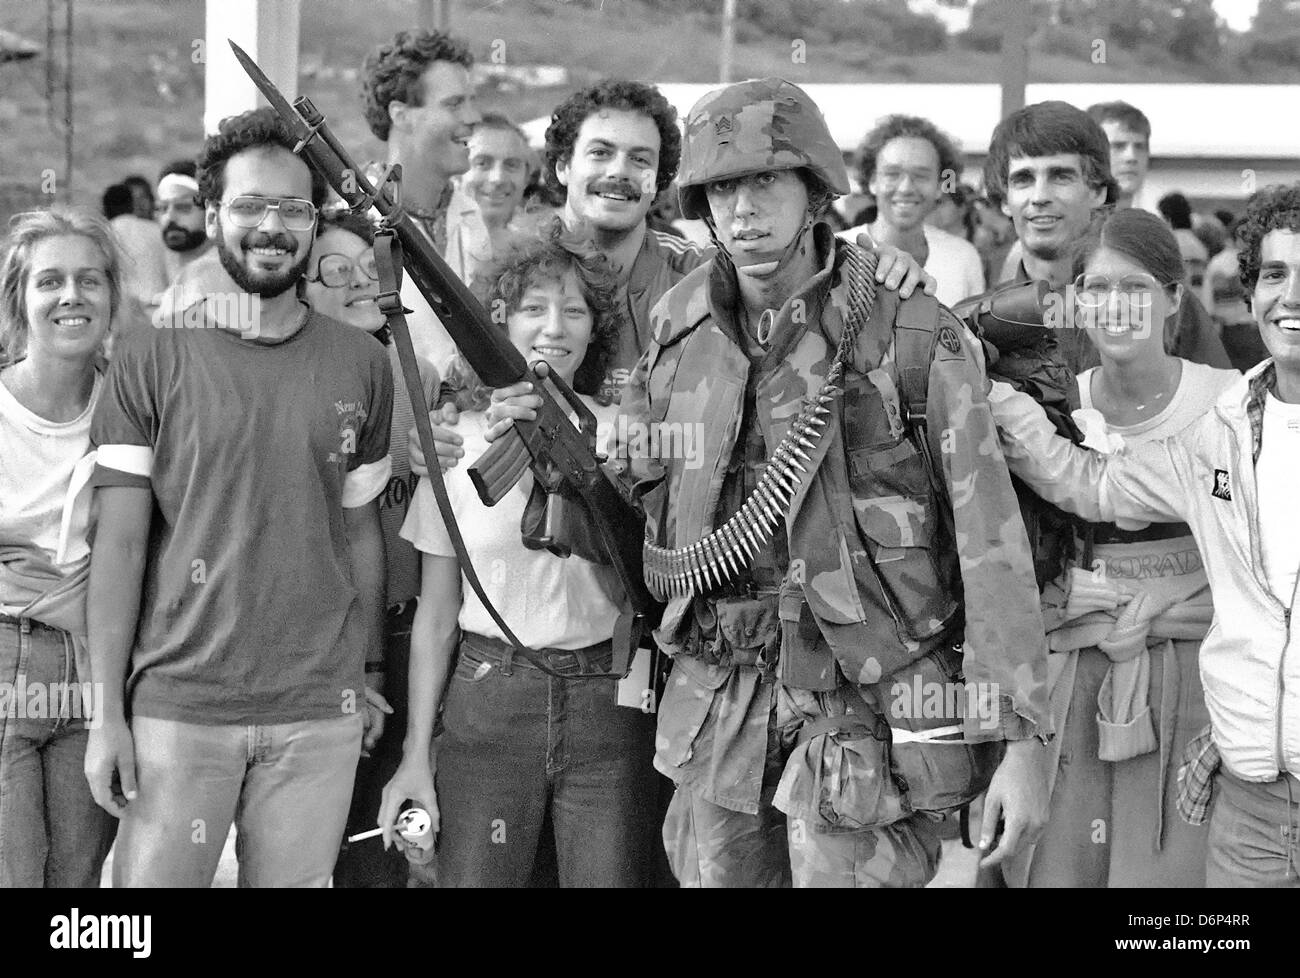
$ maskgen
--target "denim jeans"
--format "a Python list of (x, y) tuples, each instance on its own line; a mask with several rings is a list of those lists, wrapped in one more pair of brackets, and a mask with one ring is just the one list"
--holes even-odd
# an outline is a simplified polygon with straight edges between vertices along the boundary
[(138, 716), (131, 720), (139, 791), (122, 820), (113, 867), (114, 887), (208, 887), (212, 883), (232, 821), (237, 829), (238, 884), (242, 887), (322, 887), (328, 884), (344, 830), (362, 738), (363, 720), (359, 713), (336, 718), (269, 725), (203, 725)]
[(117, 828), (116, 820), (94, 802), (84, 774), (84, 755), (88, 736), (80, 703), (75, 708), (58, 693), (77, 681), (71, 637), (63, 631), (26, 618), (22, 622), (0, 621), (0, 792), (0, 889), (22, 887), (98, 888), (103, 866)]
[(1252, 783), (1243, 781), (1221, 769), (1215, 779), (1214, 800), (1209, 829), (1206, 886), (1214, 888), (1300, 888), (1300, 779), (1286, 775), (1271, 783)]
[(445, 701), (442, 733), (436, 742), (436, 785), (442, 828), (438, 844), (438, 882), (442, 887), (523, 887), (529, 883), (547, 810), (553, 823), (560, 886), (566, 887), (637, 887), (647, 885), (657, 838), (655, 773), (652, 768), (654, 716), (616, 703), (613, 680), (560, 680), (515, 660), (510, 676), (503, 673), (490, 642), (469, 634), (463, 640)]

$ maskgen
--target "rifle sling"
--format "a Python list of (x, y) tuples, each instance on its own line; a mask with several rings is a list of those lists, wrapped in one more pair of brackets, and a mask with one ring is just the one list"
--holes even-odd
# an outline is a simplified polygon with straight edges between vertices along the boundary
[[(405, 314), (410, 311), (403, 307), (400, 295), (403, 256), (400, 243), (393, 230), (385, 228), (376, 232), (374, 246), (379, 282), (378, 307), (384, 315), (396, 346), (404, 380), (412, 399), (418, 436), (436, 501), (464, 577), (511, 647), (503, 658), (500, 668), (504, 674), (511, 675), (511, 655), (520, 655), (542, 672), (562, 680), (621, 678), (625, 671), (561, 674), (552, 668), (543, 657), (521, 643), (486, 595), (468, 554), (449, 499), (435, 448), (429, 416), (422, 411), (421, 399), (422, 384)], [(622, 628), (616, 628), (614, 670), (618, 669), (619, 659), (617, 647)]]

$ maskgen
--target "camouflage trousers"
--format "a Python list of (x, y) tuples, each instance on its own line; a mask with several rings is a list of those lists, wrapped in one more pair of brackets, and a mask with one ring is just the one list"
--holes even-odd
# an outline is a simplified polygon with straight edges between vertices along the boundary
[(843, 691), (813, 692), (763, 678), (754, 668), (742, 667), (727, 670), (678, 659), (661, 704), (655, 765), (678, 784), (664, 822), (663, 836), (670, 866), (682, 887), (923, 887), (936, 875), (940, 857), (939, 823), (921, 815), (905, 815), (888, 771), (879, 769), (871, 737), (851, 740), (830, 733), (801, 739), (803, 726), (846, 713)]

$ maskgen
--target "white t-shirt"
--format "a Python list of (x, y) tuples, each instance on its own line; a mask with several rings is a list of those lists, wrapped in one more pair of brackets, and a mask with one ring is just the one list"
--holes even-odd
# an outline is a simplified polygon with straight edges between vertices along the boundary
[(50, 561), (65, 567), (85, 556), (89, 549), (86, 540), (90, 494), (73, 481), (79, 465), (85, 474), (79, 481), (84, 486), (93, 464), (84, 462), (90, 447), (90, 422), (102, 388), (102, 376), (97, 373), (88, 407), (80, 416), (70, 422), (51, 422), (23, 407), (4, 384), (0, 382), (0, 544), (40, 547)]
[[(489, 599), (521, 642), (531, 648), (579, 649), (610, 639), (620, 609), (607, 595), (618, 592), (613, 568), (595, 565), (579, 557), (559, 558), (547, 551), (530, 551), (522, 545), (520, 524), (533, 482), (530, 471), (495, 507), (484, 507), (468, 477), (468, 466), (487, 449), (485, 415), (480, 412), (463, 413), (455, 430), (464, 440), (464, 457), (444, 475), (450, 500), (469, 556)], [(427, 478), (420, 481), (400, 535), (423, 553), (454, 558), (455, 553)], [(462, 602), (457, 621), (463, 631), (506, 640), (462, 575)], [(617, 408), (603, 408), (584, 398), (607, 431)]]
[[(940, 303), (950, 307), (964, 299), (984, 292), (986, 287), (982, 263), (977, 249), (968, 241), (950, 233), (927, 225), (923, 229), (928, 248), (928, 257), (923, 267), (926, 272), (934, 276), (937, 282), (936, 297)], [(869, 225), (861, 225), (838, 233), (839, 237), (854, 243), (860, 233), (869, 233)]]
[[(1181, 377), (1177, 388), (1168, 404), (1155, 416), (1136, 424), (1123, 426), (1107, 424), (1106, 429), (1108, 433), (1121, 435), (1125, 442), (1136, 444), (1168, 437), (1181, 432), (1203, 416), (1224, 391), (1242, 376), (1237, 370), (1218, 368), (1183, 360)], [(1095, 411), (1091, 396), (1093, 376), (1100, 367), (1094, 367), (1079, 373), (1078, 380), (1081, 408), (1086, 411)]]
[(1269, 587), (1281, 602), (1290, 608), (1300, 564), (1300, 509), (1296, 504), (1297, 487), (1300, 483), (1300, 404), (1283, 403), (1269, 391), (1265, 404), (1261, 450), (1256, 465), (1262, 563)]

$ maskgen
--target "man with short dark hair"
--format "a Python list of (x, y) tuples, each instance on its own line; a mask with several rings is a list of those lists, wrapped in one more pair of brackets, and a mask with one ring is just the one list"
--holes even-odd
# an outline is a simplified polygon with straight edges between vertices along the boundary
[[(367, 167), (367, 176), (375, 183), (387, 165), (402, 165), (401, 200), (404, 209), (426, 233), (440, 255), (446, 252), (448, 235), (447, 208), (453, 192), (451, 178), (468, 170), (469, 163), (468, 141), (480, 117), (470, 72), (474, 60), (465, 43), (439, 31), (403, 30), (391, 42), (375, 50), (364, 61), (365, 116), (372, 133), (386, 144), (386, 160)], [(444, 377), (456, 350), (449, 335), (409, 278), (404, 279), (402, 301), (415, 311), (408, 319), (416, 352), (430, 360)]]
[(1149, 170), (1151, 126), (1145, 114), (1127, 102), (1113, 101), (1094, 104), (1087, 109), (1088, 115), (1101, 126), (1109, 142), (1112, 173), (1117, 183), (1118, 190), (1116, 206), (1152, 210), (1144, 196), (1145, 182)]
[(680, 161), (681, 141), (676, 111), (656, 87), (628, 80), (607, 80), (574, 93), (556, 108), (546, 134), (545, 180), (564, 197), (563, 220), (571, 229), (590, 228), (595, 245), (618, 268), (627, 327), (601, 394), (617, 402), (627, 376), (649, 341), (650, 310), (664, 292), (705, 259), (705, 253), (682, 239), (647, 227), (647, 217), (658, 193), (672, 183)]
[[(1110, 146), (1103, 128), (1086, 113), (1065, 102), (1051, 101), (1032, 104), (1008, 116), (995, 129), (984, 167), (986, 193), (1014, 223), (1022, 250), (1019, 263), (1007, 278), (1012, 281), (1044, 280), (1061, 292), (1073, 279), (1074, 247), (1100, 208), (1115, 204), (1119, 191), (1110, 169)], [(1188, 294), (1183, 300), (1175, 332), (1166, 342), (1177, 356), (1217, 367), (1231, 366), (1213, 324), (1195, 296)], [(1058, 338), (1063, 359), (1074, 374), (1098, 363), (1095, 349), (1080, 330), (1063, 330)]]
[(293, 151), (295, 139), (271, 109), (228, 118), (203, 147), (198, 183), (221, 266), (238, 292), (200, 296), (194, 305), (126, 337), (118, 349), (90, 433), (98, 452), (94, 479), (99, 513), (90, 569), (88, 627), (95, 680), (103, 685), (103, 724), (91, 732), (85, 769), (97, 802), (122, 820), (113, 872), (117, 886), (207, 886), (215, 872), (233, 818), (238, 827), (242, 886), (325, 886), (339, 848), (360, 747), (379, 739), (384, 702), (364, 688), (366, 653), (381, 640), (385, 573), (377, 498), (386, 487), (393, 381), (384, 348), (361, 331), (320, 315), (297, 297), (326, 186)]

